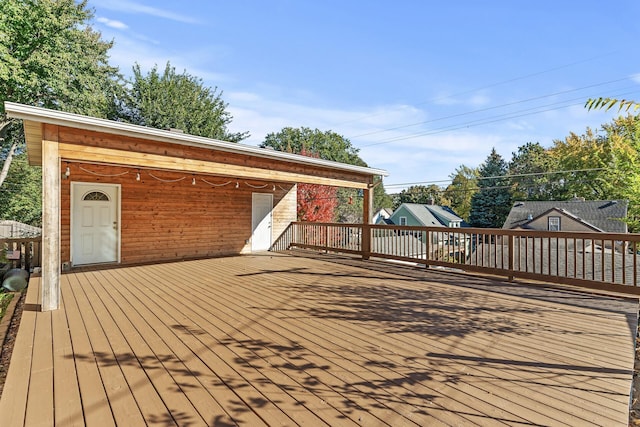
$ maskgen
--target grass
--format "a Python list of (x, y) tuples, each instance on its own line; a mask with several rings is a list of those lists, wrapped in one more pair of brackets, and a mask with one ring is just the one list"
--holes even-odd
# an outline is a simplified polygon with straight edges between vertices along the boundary
[(13, 299), (14, 295), (13, 293), (3, 292), (1, 293), (0, 294), (0, 321), (4, 316), (7, 308), (11, 300)]

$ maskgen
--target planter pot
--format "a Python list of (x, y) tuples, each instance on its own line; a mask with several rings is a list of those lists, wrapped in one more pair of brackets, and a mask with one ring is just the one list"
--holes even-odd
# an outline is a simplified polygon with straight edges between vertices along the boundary
[(10, 269), (4, 276), (2, 283), (3, 288), (9, 291), (15, 292), (20, 291), (26, 288), (28, 284), (29, 273), (25, 270), (19, 269)]

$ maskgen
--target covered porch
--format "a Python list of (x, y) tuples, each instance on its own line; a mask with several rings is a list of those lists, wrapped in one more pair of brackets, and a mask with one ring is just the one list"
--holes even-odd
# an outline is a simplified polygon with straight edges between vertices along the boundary
[(61, 310), (40, 312), (41, 279), (32, 278), (7, 380), (0, 405), (3, 426), (59, 425), (255, 426), (260, 425), (590, 425), (627, 426), (638, 304), (636, 300), (464, 276), (329, 255), (287, 255), (268, 253), (242, 256), (74, 272), (61, 275)]

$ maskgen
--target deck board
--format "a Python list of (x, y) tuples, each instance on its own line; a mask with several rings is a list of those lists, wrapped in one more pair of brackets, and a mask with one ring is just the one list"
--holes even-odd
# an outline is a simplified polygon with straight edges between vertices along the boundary
[[(547, 289), (429, 271), (404, 272), (377, 264), (340, 262), (330, 257), (305, 257), (269, 254), (77, 272), (62, 275), (62, 309), (50, 313), (25, 309), (0, 407), (3, 426), (46, 425), (220, 425), (392, 425), (626, 425), (634, 352), (634, 336), (639, 302), (559, 289)], [(26, 298), (31, 307), (37, 302), (39, 279), (33, 278)]]

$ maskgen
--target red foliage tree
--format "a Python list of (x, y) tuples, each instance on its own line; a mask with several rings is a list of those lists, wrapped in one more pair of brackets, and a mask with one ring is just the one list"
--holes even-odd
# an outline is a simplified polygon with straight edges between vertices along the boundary
[[(337, 193), (337, 188), (329, 186), (314, 184), (299, 183), (297, 190), (297, 216), (299, 221), (318, 222), (334, 222), (335, 210), (338, 204)], [(300, 154), (311, 157), (318, 157), (317, 155), (303, 150)]]

